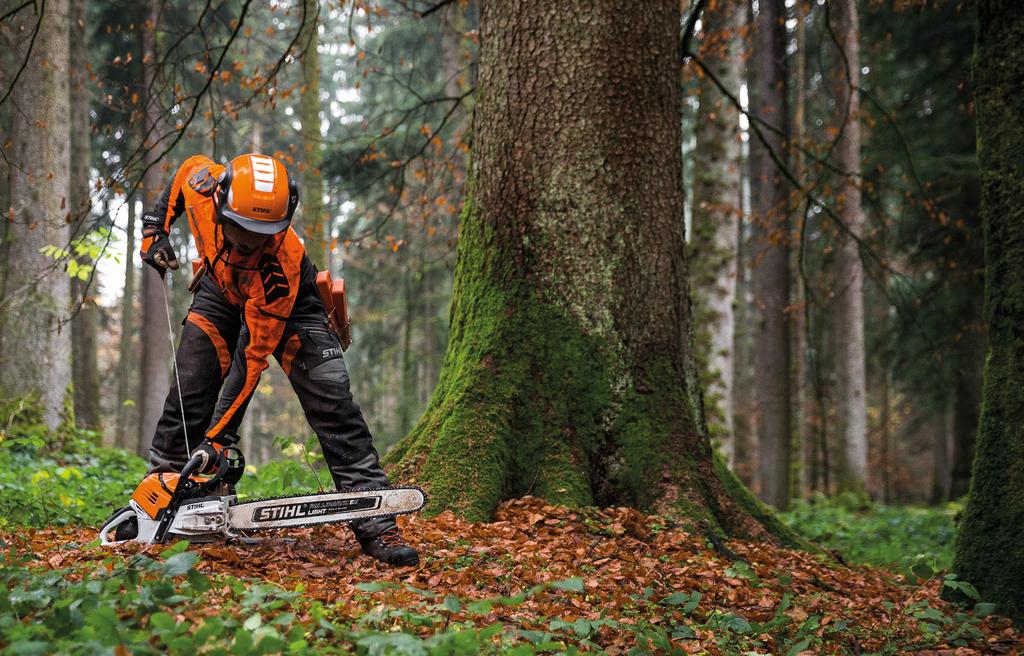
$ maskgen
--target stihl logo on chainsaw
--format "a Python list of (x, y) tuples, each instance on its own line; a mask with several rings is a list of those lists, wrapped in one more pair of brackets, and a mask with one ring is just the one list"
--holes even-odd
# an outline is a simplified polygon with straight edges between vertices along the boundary
[(266, 522), (300, 518), (318, 517), (331, 514), (371, 510), (378, 508), (380, 503), (380, 497), (376, 496), (363, 497), (313, 502), (305, 502), (256, 508), (252, 518), (252, 522)]

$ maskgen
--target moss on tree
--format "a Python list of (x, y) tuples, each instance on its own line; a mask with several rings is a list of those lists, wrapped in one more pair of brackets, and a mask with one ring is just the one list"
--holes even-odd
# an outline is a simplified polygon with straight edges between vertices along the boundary
[(666, 515), (713, 534), (798, 543), (713, 457), (702, 412), (694, 350), (683, 236), (677, 52), (679, 5), (669, 0), (627, 6), (611, 0), (551, 4), (514, 0), (481, 5), (481, 57), (474, 131), (472, 176), (461, 217), (448, 349), (433, 400), (410, 434), (385, 457), (393, 479), (421, 483), (431, 495), (428, 513), (450, 509), (472, 520), (488, 520), (501, 499), (532, 494), (563, 505), (626, 505)]
[(1024, 312), (1024, 177), (1024, 99), (1019, 90), (1024, 87), (1024, 14), (1019, 3), (1002, 0), (984, 0), (978, 3), (975, 62), (974, 66), (979, 155), (986, 252), (985, 316), (989, 340), (984, 376), (982, 410), (970, 491), (958, 534), (954, 568), (960, 579), (972, 582), (985, 600), (999, 603), (999, 611), (1019, 621), (1024, 620), (1024, 398), (1024, 333), (1020, 327)]

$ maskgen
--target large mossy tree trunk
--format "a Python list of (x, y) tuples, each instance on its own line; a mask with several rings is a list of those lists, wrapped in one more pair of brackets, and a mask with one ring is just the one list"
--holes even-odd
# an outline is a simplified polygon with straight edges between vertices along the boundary
[(680, 9), (674, 0), (625, 4), (612, 0), (545, 3), (532, 0), (481, 2), (478, 102), (475, 114), (471, 178), (461, 218), (448, 350), (432, 402), (413, 430), (387, 457), (393, 479), (419, 482), (430, 491), (432, 512), (450, 509), (472, 520), (486, 520), (502, 499), (532, 494), (563, 505), (628, 505), (691, 520), (711, 531), (772, 541), (786, 532), (712, 454), (700, 409), (687, 283), (681, 184), (679, 41)]
[(1024, 310), (1024, 191), (1021, 180), (1024, 175), (1024, 98), (1019, 91), (1024, 85), (1024, 13), (1019, 3), (1008, 0), (981, 0), (977, 6), (976, 48), (974, 66), (975, 94), (986, 260), (985, 320), (988, 330), (988, 348), (984, 376), (982, 409), (970, 491), (957, 539), (954, 568), (960, 579), (973, 583), (984, 600), (998, 602), (1000, 612), (1024, 622), (1024, 543), (1021, 539), (1021, 528), (1024, 524), (1024, 396), (1024, 332), (1020, 329)]

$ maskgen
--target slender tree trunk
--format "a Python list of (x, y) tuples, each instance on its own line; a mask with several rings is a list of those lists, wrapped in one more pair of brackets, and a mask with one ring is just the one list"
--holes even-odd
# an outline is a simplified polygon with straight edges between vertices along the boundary
[[(796, 479), (794, 487), (798, 496), (808, 496), (813, 489), (815, 474), (814, 446), (809, 424), (810, 407), (808, 391), (807, 316), (809, 308), (801, 264), (803, 250), (798, 247), (791, 253), (791, 264), (793, 287), (792, 337), (793, 349), (793, 421), (794, 449), (799, 458), (799, 475)], [(791, 149), (793, 154), (794, 172), (801, 185), (808, 185), (803, 149), (805, 144), (806, 76), (807, 47), (806, 42), (806, 0), (797, 0), (794, 7), (794, 14), (797, 22), (796, 35), (795, 70), (793, 74), (794, 106), (791, 131), (795, 147)], [(803, 245), (805, 238), (803, 232), (804, 222), (802, 216), (797, 242)], [(793, 208), (803, 212), (805, 207)]]
[[(70, 152), (69, 117), (69, 13), (68, 0), (53, 0), (16, 13), (13, 33), (17, 35), (15, 61), (27, 63), (10, 97), (14, 108), (8, 156), (13, 163), (9, 177), (11, 210), (9, 214), (6, 289), (0, 307), (4, 319), (0, 336), (0, 388), (8, 395), (37, 395), (42, 401), (45, 424), (52, 429), (61, 422), (67, 385), (71, 379), (69, 310), (70, 286), (65, 265), (40, 252), (45, 247), (66, 248), (68, 243)], [(39, 16), (35, 11), (43, 11), (37, 32), (32, 39)]]
[(305, 24), (300, 40), (303, 48), (302, 61), (303, 86), (299, 107), (304, 160), (300, 165), (302, 176), (302, 232), (307, 253), (318, 269), (325, 270), (327, 265), (327, 254), (330, 230), (325, 217), (323, 198), (323, 184), (320, 170), (322, 145), (320, 126), (320, 69), (318, 49), (319, 0), (303, 0)]
[(1021, 539), (1021, 528), (1024, 524), (1024, 407), (1020, 393), (1024, 383), (1024, 342), (1019, 327), (1024, 311), (1024, 188), (1020, 183), (1021, 154), (1024, 150), (1024, 128), (1019, 117), (1024, 116), (1024, 97), (1018, 92), (1024, 85), (1024, 49), (1019, 38), (1024, 31), (1024, 14), (1019, 3), (1008, 0), (981, 0), (977, 3), (976, 48), (974, 63), (975, 100), (985, 242), (986, 280), (984, 319), (988, 330), (988, 349), (985, 365), (982, 410), (970, 491), (959, 529), (953, 568), (960, 579), (973, 583), (984, 600), (998, 603), (997, 612), (1024, 622), (1024, 543)]
[[(403, 435), (410, 430), (413, 420), (413, 408), (418, 406), (416, 396), (416, 358), (412, 352), (414, 325), (418, 316), (417, 305), (417, 291), (414, 287), (413, 276), (414, 278), (412, 255), (410, 249), (404, 249), (402, 255), (402, 279), (403, 301), (401, 367), (401, 395), (398, 401), (398, 432)], [(405, 235), (408, 240), (408, 225), (407, 223)]]
[(941, 417), (934, 424), (932, 453), (933, 457), (932, 488), (929, 502), (934, 505), (941, 504), (948, 500), (951, 480), (950, 473), (950, 445), (954, 427), (954, 417), (955, 409), (954, 396), (951, 392), (946, 399), (946, 406)]
[(117, 377), (118, 382), (117, 403), (117, 425), (115, 446), (134, 451), (137, 447), (137, 438), (128, 434), (128, 427), (136, 424), (130, 420), (134, 416), (133, 409), (136, 405), (136, 400), (130, 389), (132, 368), (137, 360), (135, 335), (136, 315), (134, 307), (136, 278), (135, 273), (136, 250), (135, 237), (136, 214), (134, 197), (129, 197), (126, 202), (128, 207), (128, 219), (126, 233), (125, 277), (121, 307), (121, 333), (119, 339)]
[[(750, 319), (753, 314), (750, 268), (751, 221), (742, 221), (740, 225), (737, 253), (737, 302), (734, 317), (734, 360), (733, 367), (734, 395), (733, 399), (734, 461), (733, 470), (744, 484), (754, 490), (758, 489), (756, 458), (756, 436), (753, 432), (755, 428), (753, 420), (753, 329)], [(745, 166), (740, 172), (742, 213), (744, 217), (751, 217), (749, 194), (750, 186), (749, 166)], [(746, 157), (749, 157), (749, 146), (747, 146)]]
[[(713, 437), (720, 438), (721, 451), (731, 469), (735, 464), (733, 419), (734, 309), (736, 303), (739, 226), (741, 214), (739, 112), (706, 75), (699, 79), (700, 115), (697, 122), (692, 233), (690, 254), (698, 351), (700, 363), (707, 421)], [(702, 16), (703, 36), (699, 56), (726, 88), (737, 95), (742, 82), (746, 4), (737, 0), (712, 3)]]
[[(97, 353), (98, 309), (94, 295), (99, 284), (98, 271), (87, 290), (85, 281), (78, 278), (72, 279), (72, 302), (81, 307), (72, 320), (72, 360), (75, 414), (78, 424), (96, 430), (101, 429), (100, 386)], [(71, 158), (70, 177), (70, 204), (76, 237), (83, 237), (92, 227), (90, 188), (90, 132), (89, 115), (90, 95), (87, 87), (86, 68), (74, 65), (70, 70)], [(80, 62), (87, 61), (86, 0), (71, 0), (69, 18), (71, 61)], [(84, 263), (94, 264), (87, 258)]]
[[(791, 396), (789, 290), (789, 212), (787, 183), (763, 145), (754, 138), (751, 159), (755, 232), (752, 256), (754, 260), (754, 305), (758, 330), (755, 340), (754, 382), (755, 394), (755, 422), (759, 443), (760, 494), (762, 499), (783, 510), (789, 503), (791, 417)], [(784, 9), (782, 0), (761, 0), (755, 22), (755, 82), (751, 88), (751, 109), (753, 115), (774, 128), (761, 127), (767, 142), (777, 157), (785, 159), (785, 138), (788, 122), (787, 87), (783, 17)]]
[[(165, 399), (170, 387), (170, 349), (167, 334), (167, 311), (165, 305), (166, 283), (152, 267), (143, 266), (141, 278), (141, 308), (142, 312), (140, 381), (139, 388), (139, 429), (136, 452), (147, 457), (153, 432), (163, 408)], [(162, 128), (160, 124), (161, 110), (157, 93), (159, 86), (157, 66), (159, 61), (156, 44), (159, 4), (158, 0), (147, 0), (143, 6), (145, 19), (142, 29), (144, 95), (146, 103), (144, 117), (143, 164), (146, 169), (142, 184), (144, 208), (149, 209), (155, 206), (164, 183), (158, 163), (159, 147), (156, 143)]]
[(562, 504), (625, 504), (683, 517), (705, 529), (772, 540), (783, 531), (712, 452), (701, 414), (688, 297), (681, 190), (681, 141), (678, 60), (679, 4), (673, 0), (626, 4), (612, 0), (543, 3), (529, 0), (481, 3), (481, 48), (470, 187), (461, 217), (449, 348), (432, 403), (413, 431), (387, 455), (395, 480), (417, 480), (429, 489), (434, 513), (449, 508), (472, 519), (487, 519), (501, 499), (531, 494)]
[[(975, 359), (967, 358), (964, 368), (956, 371), (954, 389), (954, 420), (951, 468), (950, 497), (955, 499), (964, 496), (969, 490), (971, 468), (974, 458), (975, 444), (981, 407), (982, 367), (984, 360), (983, 341), (980, 336), (969, 336), (965, 348), (968, 354), (976, 353)], [(979, 342), (980, 349), (974, 344)]]
[(880, 475), (881, 479), (882, 501), (887, 504), (892, 502), (891, 482), (893, 467), (893, 456), (890, 403), (890, 382), (891, 372), (888, 367), (883, 367), (880, 376), (881, 380), (880, 391), (880, 414), (881, 470)]
[(836, 250), (834, 290), (832, 318), (835, 326), (838, 429), (841, 447), (837, 452), (837, 480), (840, 490), (865, 493), (867, 486), (867, 447), (863, 285), (863, 270), (857, 241), (864, 231), (858, 182), (860, 167), (859, 81), (860, 77), (858, 19), (855, 0), (836, 0), (832, 5), (836, 15), (836, 32), (842, 46), (838, 75), (842, 83), (838, 105), (842, 134), (836, 149), (838, 166), (844, 176), (839, 187), (839, 214), (843, 224)]

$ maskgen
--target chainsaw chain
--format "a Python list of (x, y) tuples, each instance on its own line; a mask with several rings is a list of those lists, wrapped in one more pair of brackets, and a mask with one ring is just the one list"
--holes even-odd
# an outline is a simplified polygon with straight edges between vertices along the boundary
[(353, 490), (337, 490), (329, 492), (309, 493), (301, 493), (256, 499), (248, 499), (242, 502), (232, 501), (228, 507), (233, 507), (266, 501), (286, 499), (300, 497), (333, 495), (338, 493), (353, 492), (372, 492), (402, 489), (416, 489), (423, 495), (424, 501), (420, 508), (377, 515), (373, 515), (346, 519), (338, 519), (327, 522), (313, 522), (274, 527), (274, 526), (242, 528), (237, 528), (229, 530), (245, 532), (299, 528), (314, 526), (325, 526), (330, 524), (345, 523), (366, 519), (391, 518), (417, 512), (426, 506), (429, 497), (423, 489), (415, 485), (397, 485)]
[[(418, 486), (414, 485), (395, 485), (393, 486), (388, 486), (358, 489), (337, 489), (332, 491), (308, 493), (298, 493), (286, 495), (253, 499), (248, 498), (243, 501), (234, 500), (228, 505), (231, 507), (253, 503), (275, 500), (309, 496), (324, 496), (342, 493), (369, 492), (387, 491), (405, 489), (414, 489), (419, 491), (424, 496), (424, 506), (429, 497), (424, 490)], [(416, 511), (402, 511), (402, 513)]]

